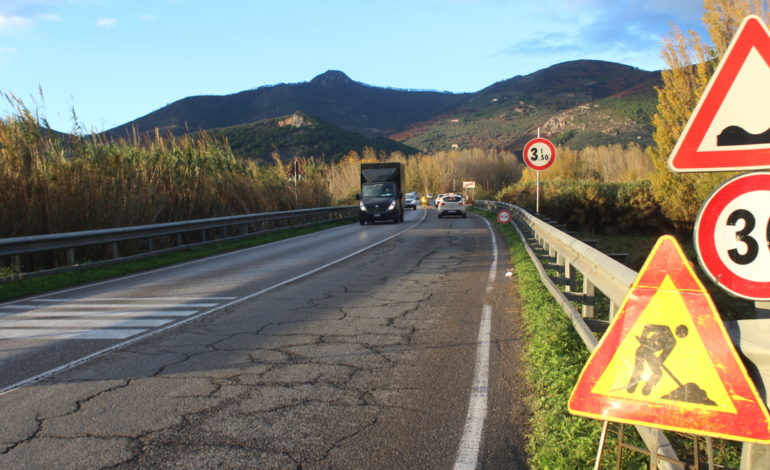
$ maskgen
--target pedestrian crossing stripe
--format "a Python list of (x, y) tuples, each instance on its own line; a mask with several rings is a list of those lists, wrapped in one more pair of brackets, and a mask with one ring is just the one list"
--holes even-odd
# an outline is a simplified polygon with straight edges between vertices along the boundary
[(669, 430), (742, 441), (770, 443), (770, 417), (732, 343), (709, 295), (697, 277), (674, 237), (664, 236), (658, 240), (613, 321), (587, 362), (570, 397), (568, 409), (573, 414), (597, 419), (649, 426)]

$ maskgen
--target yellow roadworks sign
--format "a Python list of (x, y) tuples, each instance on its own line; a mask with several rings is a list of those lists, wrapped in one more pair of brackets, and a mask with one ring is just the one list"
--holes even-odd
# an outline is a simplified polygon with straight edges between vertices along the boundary
[(574, 414), (593, 418), (750, 442), (770, 442), (770, 418), (729, 337), (711, 299), (673, 237), (665, 236), (658, 240), (614, 320), (587, 362), (573, 391), (569, 403), (569, 411)]

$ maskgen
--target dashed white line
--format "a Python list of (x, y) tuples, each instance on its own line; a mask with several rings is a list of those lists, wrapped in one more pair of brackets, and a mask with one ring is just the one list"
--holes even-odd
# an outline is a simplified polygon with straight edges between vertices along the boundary
[(79, 311), (75, 310), (71, 311), (61, 311), (33, 310), (35, 311), (24, 312), (13, 315), (13, 318), (48, 318), (64, 316), (65, 317), (95, 317), (99, 316), (112, 317), (185, 317), (197, 313), (199, 310), (149, 310), (127, 311)]
[(43, 319), (21, 320), (4, 320), (0, 321), (0, 328), (46, 328), (50, 329), (63, 328), (83, 329), (84, 328), (101, 328), (122, 327), (145, 328), (162, 326), (174, 320), (171, 319), (82, 319), (73, 318), (69, 319)]
[(65, 330), (41, 329), (10, 329), (0, 330), (0, 339), (43, 339), (47, 340), (60, 339), (76, 339), (99, 340), (114, 340), (125, 339), (146, 332), (146, 329), (115, 329), (108, 329), (74, 330), (69, 331)]

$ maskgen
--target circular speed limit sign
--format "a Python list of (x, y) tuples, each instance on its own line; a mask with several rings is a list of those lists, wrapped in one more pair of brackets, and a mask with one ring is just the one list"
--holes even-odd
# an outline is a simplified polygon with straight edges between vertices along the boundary
[(499, 223), (504, 224), (506, 224), (510, 222), (511, 218), (511, 212), (505, 209), (502, 210), (497, 213), (497, 219)]
[(523, 152), (523, 157), (526, 164), (531, 168), (535, 170), (543, 170), (552, 165), (555, 159), (556, 151), (555, 146), (547, 139), (538, 137), (529, 141), (525, 146)]
[(701, 208), (696, 220), (695, 231), (695, 246), (699, 262), (708, 276), (722, 288), (737, 296), (754, 300), (770, 300), (770, 172), (759, 172), (741, 175), (728, 181), (712, 193)]

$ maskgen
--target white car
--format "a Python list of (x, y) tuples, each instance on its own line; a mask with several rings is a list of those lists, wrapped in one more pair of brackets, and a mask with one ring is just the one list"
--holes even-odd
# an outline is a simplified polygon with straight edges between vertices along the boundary
[(453, 194), (447, 194), (439, 201), (437, 207), (439, 219), (445, 215), (453, 214), (460, 215), (465, 218), (467, 215), (466, 199), (461, 195)]
[(404, 209), (405, 208), (411, 208), (415, 210), (417, 209), (418, 201), (415, 197), (409, 194), (408, 193), (405, 197)]

